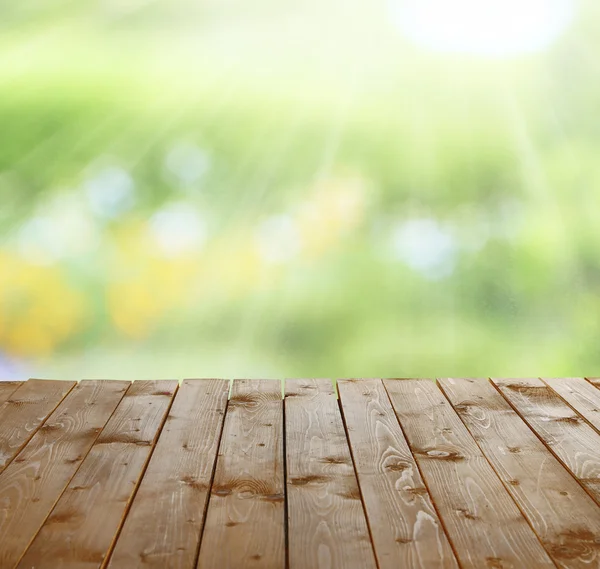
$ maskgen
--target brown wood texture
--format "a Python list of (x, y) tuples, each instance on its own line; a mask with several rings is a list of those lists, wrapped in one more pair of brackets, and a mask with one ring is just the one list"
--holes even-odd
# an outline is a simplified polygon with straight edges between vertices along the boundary
[(578, 413), (583, 417), (600, 433), (600, 390), (595, 387), (583, 378), (543, 378), (543, 381), (547, 384), (555, 391)]
[(538, 378), (529, 379), (492, 379), (505, 397), (543, 441), (550, 450), (577, 479), (593, 498), (600, 504), (600, 434), (583, 419), (555, 392)]
[(0, 456), (8, 458), (0, 477), (0, 569), (247, 569), (394, 569), (398, 568), (505, 569), (600, 569), (600, 504), (596, 490), (600, 483), (600, 434), (594, 429), (597, 388), (588, 380), (496, 380), (441, 379), (438, 387), (430, 380), (339, 380), (339, 401), (329, 380), (288, 380), (284, 401), (279, 380), (238, 380), (232, 385), (232, 399), (228, 401), (228, 380), (186, 380), (179, 389), (176, 381), (136, 382), (83, 381), (79, 384), (33, 380), (0, 391), (8, 395), (0, 408)]
[(377, 529), (371, 533), (379, 569), (394, 569), (398, 567), (409, 567), (417, 569), (454, 568), (458, 566), (431, 500), (390, 403), (387, 393), (380, 379), (339, 380), (338, 389), (345, 423), (363, 499), (370, 527)]
[(26, 446), (0, 476), (0, 533), (2, 537), (0, 549), (0, 567), (7, 569), (15, 566), (35, 536), (108, 420), (129, 386), (129, 382), (107, 381), (83, 381), (70, 392), (37, 432)]
[(586, 378), (588, 382), (595, 386), (595, 387), (600, 388), (600, 378)]
[(24, 383), (15, 390), (0, 408), (0, 472), (2, 472), (27, 443), (46, 419), (75, 385), (75, 382), (69, 382), (49, 380), (36, 380), (32, 379)]
[(555, 567), (530, 527), (462, 422), (436, 385), (429, 380), (386, 380), (384, 384), (418, 465), (462, 568), (488, 568), (507, 567), (527, 569), (533, 567)]
[(338, 404), (330, 380), (287, 380), (285, 387), (285, 402), (289, 559), (289, 569), (348, 569), (354, 567), (375, 568), (376, 564), (357, 480)]
[(176, 381), (139, 381), (131, 385), (102, 432), (94, 444), (19, 564), (20, 569), (62, 569), (71, 568), (76, 569), (98, 568), (104, 565), (121, 525), (169, 408), (177, 385)]
[(285, 542), (284, 525), (285, 517), (283, 431), (283, 405), (280, 382), (265, 380), (236, 380), (233, 385), (224, 425), (197, 566), (202, 569), (225, 568), (285, 568)]
[(5, 381), (0, 383), (0, 408), (16, 389), (21, 386), (23, 382)]
[(571, 475), (550, 452), (502, 396), (487, 379), (439, 379), (440, 386), (538, 536), (548, 553), (559, 567), (581, 569), (600, 566), (600, 509)]
[(227, 406), (229, 387), (228, 380), (185, 380), (179, 389), (152, 457), (128, 515), (109, 564), (110, 569), (156, 568), (161, 569), (193, 569), (195, 565), (221, 432)]

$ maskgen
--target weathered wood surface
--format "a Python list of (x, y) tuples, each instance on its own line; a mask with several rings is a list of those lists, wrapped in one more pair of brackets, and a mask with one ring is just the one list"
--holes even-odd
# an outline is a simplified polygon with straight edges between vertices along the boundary
[(76, 382), (30, 380), (17, 388), (6, 400), (0, 408), (0, 472), (4, 470), (31, 438), (44, 421), (73, 387)]
[(550, 450), (577, 479), (593, 498), (600, 504), (600, 434), (579, 415), (553, 390), (540, 379), (532, 378), (528, 379), (492, 379), (505, 397), (541, 439)]
[(588, 421), (600, 433), (600, 390), (595, 387), (583, 378), (545, 378), (542, 380), (546, 383), (564, 399), (574, 410)]
[(559, 567), (587, 569), (591, 566), (600, 566), (600, 543), (595, 543), (596, 536), (600, 536), (600, 517), (597, 505), (528, 427), (489, 381), (468, 379), (440, 379), (439, 384), (509, 492), (527, 519), (551, 557)]
[(285, 566), (285, 505), (284, 482), (283, 427), (283, 406), (280, 383), (266, 380), (235, 380), (225, 420), (199, 556), (198, 567), (204, 569), (221, 568), (272, 568)]
[(278, 380), (235, 380), (228, 402), (228, 380), (185, 380), (180, 388), (175, 381), (124, 382), (88, 381), (82, 383), (33, 380), (0, 388), (0, 569), (107, 569), (241, 569), (323, 569), (469, 568), (494, 569), (600, 569), (600, 433), (596, 429), (596, 404), (600, 382), (589, 379), (474, 380), (464, 379), (419, 380), (340, 380), (338, 400), (329, 380), (287, 380), (285, 400)]
[(358, 484), (338, 404), (330, 380), (286, 380), (285, 395), (288, 517), (289, 541), (289, 569), (329, 569), (358, 567), (375, 569), (376, 565)]
[(552, 562), (468, 431), (447, 400), (433, 382), (425, 380), (386, 381), (385, 385), (397, 415), (433, 500), (463, 568), (500, 567), (555, 567)]
[(100, 433), (129, 386), (129, 382), (107, 381), (83, 381), (71, 391), (0, 477), (0, 506), (2, 514), (0, 518), (0, 567), (13, 567), (25, 552)]
[(186, 380), (179, 389), (165, 425), (124, 526), (109, 565), (110, 569), (155, 568), (160, 569), (191, 569), (195, 567), (198, 547), (204, 519), (229, 391), (229, 382), (222, 380)]
[(22, 385), (22, 382), (6, 381), (8, 382), (0, 382), (0, 408), (4, 404), (6, 400), (10, 397), (15, 390)]
[(394, 569), (400, 567), (409, 567), (417, 569), (454, 568), (458, 566), (409, 447), (398, 424), (385, 389), (380, 380), (342, 380), (337, 383), (350, 444), (365, 507), (370, 526), (378, 529), (371, 536), (380, 569)]
[(104, 563), (118, 532), (168, 410), (177, 385), (175, 381), (139, 381), (131, 385), (104, 429), (94, 444), (19, 564), (19, 569), (67, 569), (100, 568)]

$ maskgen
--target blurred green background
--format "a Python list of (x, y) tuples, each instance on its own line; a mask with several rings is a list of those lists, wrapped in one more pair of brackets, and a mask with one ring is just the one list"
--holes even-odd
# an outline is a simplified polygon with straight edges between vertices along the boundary
[(600, 7), (597, 2), (557, 0), (490, 1), (487, 11), (471, 0), (397, 0), (352, 3), (339, 0), (26, 0), (0, 3), (0, 378), (282, 377), (599, 375), (600, 299)]

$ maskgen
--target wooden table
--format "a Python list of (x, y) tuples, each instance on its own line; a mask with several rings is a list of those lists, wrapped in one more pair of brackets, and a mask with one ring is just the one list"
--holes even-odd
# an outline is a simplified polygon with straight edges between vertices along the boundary
[(287, 380), (282, 400), (281, 382), (262, 380), (214, 380), (156, 381), (91, 381), (71, 382), (32, 380), (22, 383), (0, 383), (0, 568), (246, 568), (506, 568), (600, 568), (600, 381), (573, 378), (565, 379), (457, 379), (425, 380), (339, 380), (339, 400), (329, 380)]

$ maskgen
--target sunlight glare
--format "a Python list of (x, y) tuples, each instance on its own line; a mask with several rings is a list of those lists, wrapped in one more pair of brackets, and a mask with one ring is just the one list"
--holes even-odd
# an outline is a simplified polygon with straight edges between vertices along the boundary
[(570, 24), (574, 15), (574, 0), (392, 0), (394, 18), (404, 35), (415, 44), (439, 52), (450, 52), (493, 57), (504, 57), (540, 51), (550, 46)]

